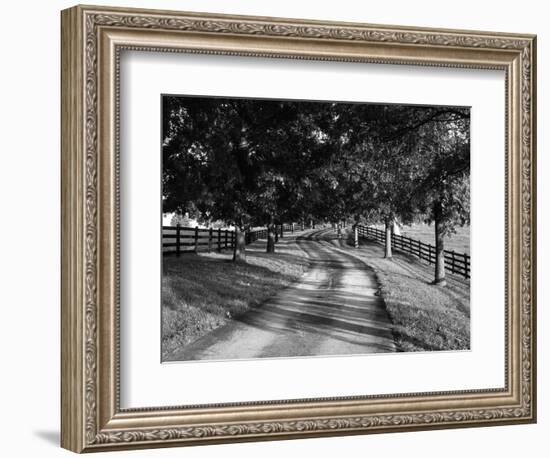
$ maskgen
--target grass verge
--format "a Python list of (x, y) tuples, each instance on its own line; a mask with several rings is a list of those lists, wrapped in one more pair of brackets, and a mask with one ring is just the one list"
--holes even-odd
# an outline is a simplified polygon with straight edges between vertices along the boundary
[[(360, 247), (355, 252), (375, 271), (386, 307), (394, 326), (394, 335), (396, 343), (401, 351), (466, 350), (470, 348), (470, 282), (447, 274), (447, 287), (432, 285), (433, 275), (433, 267), (420, 263), (415, 257), (395, 252), (392, 259), (385, 259), (382, 245), (362, 239)], [(346, 243), (352, 245), (351, 236)]]
[(232, 263), (230, 252), (216, 253), (185, 254), (179, 257), (165, 256), (163, 260), (162, 299), (162, 360), (175, 350), (192, 342), (245, 313), (249, 309), (258, 306), (281, 289), (296, 281), (308, 269), (308, 262), (301, 251), (291, 238), (285, 238), (278, 243), (275, 254), (265, 254), (265, 241), (259, 241), (247, 247), (247, 263)]

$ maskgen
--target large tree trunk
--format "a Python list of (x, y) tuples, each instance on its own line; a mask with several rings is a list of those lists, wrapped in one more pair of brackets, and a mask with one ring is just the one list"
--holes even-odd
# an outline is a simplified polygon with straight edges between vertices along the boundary
[(233, 262), (246, 262), (246, 246), (245, 233), (244, 229), (236, 225), (235, 228), (235, 241), (233, 255)]
[(274, 253), (275, 251), (276, 235), (275, 226), (272, 220), (268, 225), (267, 243), (266, 248), (266, 252), (269, 253)]
[(385, 256), (383, 257), (390, 259), (392, 258), (392, 238), (391, 240), (392, 232), (392, 220), (394, 220), (390, 217), (386, 217), (385, 220)]
[(444, 286), (446, 285), (445, 272), (445, 257), (444, 252), (445, 248), (444, 243), (444, 235), (443, 222), (441, 217), (441, 213), (439, 205), (435, 209), (435, 233), (436, 253), (435, 272), (435, 276), (433, 284)]

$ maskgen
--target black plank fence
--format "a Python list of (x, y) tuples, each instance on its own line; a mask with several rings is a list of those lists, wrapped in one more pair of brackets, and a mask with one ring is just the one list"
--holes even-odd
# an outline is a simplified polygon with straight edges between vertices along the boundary
[[(418, 240), (396, 234), (392, 234), (392, 248), (415, 256), (422, 260), (426, 261), (430, 264), (435, 264), (436, 258), (436, 253), (435, 246), (424, 243)], [(470, 278), (470, 256), (465, 253), (458, 253), (452, 250), (444, 250), (445, 262), (445, 269), (450, 272), (461, 275), (466, 278)], [(376, 228), (358, 225), (358, 237), (375, 240), (381, 244), (385, 244), (385, 231)]]
[[(177, 226), (162, 226), (162, 244), (163, 254), (174, 254), (178, 255), (185, 252), (212, 251), (220, 251), (233, 248), (235, 240), (235, 233), (233, 229), (189, 227)], [(247, 245), (261, 239), (267, 239), (267, 228), (251, 229), (245, 233), (245, 242)], [(294, 223), (287, 223), (280, 225), (276, 225), (277, 235), (282, 238), (285, 232), (293, 232), (302, 229), (301, 225)]]

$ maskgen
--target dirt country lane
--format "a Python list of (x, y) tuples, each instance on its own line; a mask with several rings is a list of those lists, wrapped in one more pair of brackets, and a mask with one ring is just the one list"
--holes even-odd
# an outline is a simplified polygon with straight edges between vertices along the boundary
[(173, 361), (190, 360), (214, 360), (327, 355), (346, 355), (396, 351), (391, 329), (391, 324), (383, 300), (376, 295), (378, 288), (374, 274), (364, 263), (340, 249), (333, 248), (327, 241), (336, 237), (333, 230), (323, 229), (297, 237), (296, 241), (308, 259), (311, 267), (300, 280), (266, 301), (262, 306), (249, 311), (238, 319), (220, 328), (175, 352), (168, 359)]

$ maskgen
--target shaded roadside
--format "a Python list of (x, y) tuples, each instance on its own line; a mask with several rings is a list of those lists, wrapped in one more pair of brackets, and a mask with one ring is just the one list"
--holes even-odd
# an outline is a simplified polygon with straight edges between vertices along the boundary
[(327, 242), (358, 257), (374, 270), (380, 286), (380, 291), (393, 324), (393, 330), (396, 343), (401, 351), (466, 350), (470, 348), (470, 282), (451, 275), (447, 276), (448, 285), (444, 287), (432, 285), (433, 275), (433, 267), (421, 263), (414, 257), (396, 252), (391, 260), (385, 259), (383, 246), (373, 242), (362, 240), (358, 249), (353, 248), (351, 238), (343, 240), (333, 239)]
[(163, 360), (176, 349), (181, 348), (239, 317), (300, 278), (307, 270), (309, 266), (302, 250), (296, 245), (294, 237), (285, 237), (277, 243), (276, 253), (265, 254), (265, 240), (257, 241), (247, 247), (247, 263), (233, 263), (231, 251), (219, 253), (186, 253), (179, 257), (165, 256), (163, 260), (162, 295), (162, 356)]

